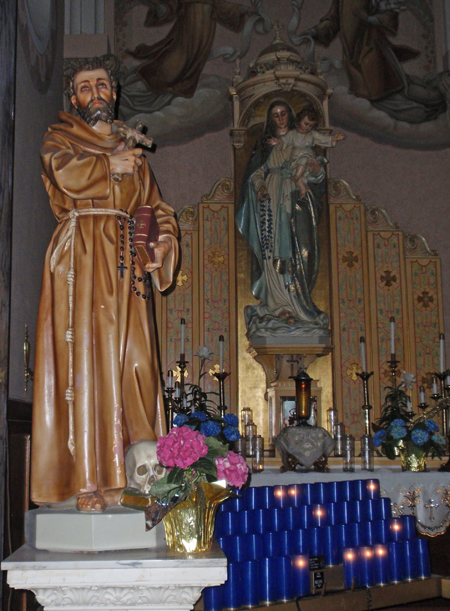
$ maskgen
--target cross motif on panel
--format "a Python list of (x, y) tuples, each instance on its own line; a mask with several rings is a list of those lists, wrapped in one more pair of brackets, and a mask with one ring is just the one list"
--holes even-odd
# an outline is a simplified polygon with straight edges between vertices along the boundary
[(183, 286), (186, 281), (188, 280), (188, 276), (180, 269), (178, 273), (176, 282), (177, 286)]
[(397, 278), (395, 274), (394, 274), (389, 270), (385, 270), (383, 275), (379, 276), (382, 283), (383, 281), (386, 287), (391, 287), (396, 281), (397, 283)]
[(430, 510), (430, 521), (434, 522), (435, 518), (434, 513), (434, 509), (440, 506), (439, 505), (439, 504), (434, 502), (434, 500), (429, 498), (428, 503), (427, 502), (424, 506), (425, 508)]
[(360, 260), (358, 255), (354, 255), (354, 251), (347, 251), (345, 255), (342, 258), (342, 262), (347, 265), (348, 269), (354, 267), (354, 263), (356, 263)]
[(424, 290), (421, 295), (417, 296), (417, 301), (420, 306), (421, 303), (424, 308), (429, 308), (430, 304), (434, 302), (434, 298), (429, 292)]

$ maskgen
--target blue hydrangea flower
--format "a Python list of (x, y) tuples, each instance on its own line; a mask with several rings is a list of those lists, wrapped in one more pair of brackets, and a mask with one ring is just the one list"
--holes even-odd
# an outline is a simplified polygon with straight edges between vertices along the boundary
[(213, 421), (209, 421), (203, 422), (200, 427), (200, 433), (204, 435), (205, 436), (216, 436), (220, 433), (221, 429), (221, 427), (217, 422)]
[(207, 417), (205, 413), (200, 411), (196, 411), (191, 414), (191, 418), (194, 418), (203, 422), (207, 420)]
[(432, 441), (436, 443), (438, 445), (445, 445), (446, 441), (444, 436), (442, 434), (438, 433), (432, 436)]
[(430, 419), (429, 419), (425, 421), (425, 424), (427, 428), (430, 432), (434, 432), (439, 431), (439, 427), (435, 421)]
[(391, 427), (405, 427), (406, 425), (406, 421), (400, 418), (396, 418), (391, 424)]
[(405, 437), (407, 433), (407, 429), (403, 426), (391, 426), (390, 429), (390, 435), (395, 439), (401, 439)]
[(234, 427), (237, 427), (239, 422), (237, 417), (233, 414), (229, 413), (225, 415), (223, 419), (226, 423)]
[(179, 414), (174, 418), (174, 422), (173, 420), (175, 426), (180, 427), (184, 425), (189, 419), (187, 415), (183, 414)]
[(412, 441), (418, 446), (421, 446), (425, 444), (429, 439), (429, 434), (428, 432), (421, 429), (417, 429), (413, 431), (412, 430), (411, 437)]
[(235, 441), (239, 439), (240, 438), (240, 434), (239, 430), (235, 427), (231, 426), (226, 426), (223, 431), (226, 438), (230, 441)]
[(376, 432), (373, 438), (373, 443), (375, 447), (379, 447), (386, 436), (386, 432), (385, 430), (381, 430)]

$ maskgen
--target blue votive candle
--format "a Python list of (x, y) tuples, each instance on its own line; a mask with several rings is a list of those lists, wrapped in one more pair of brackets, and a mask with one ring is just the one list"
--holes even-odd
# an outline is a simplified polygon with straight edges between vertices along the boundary
[(388, 519), (392, 517), (392, 513), (391, 502), (390, 498), (381, 498), (379, 502), (379, 506), (380, 518), (383, 519)]
[(301, 527), (301, 516), (300, 507), (290, 506), (284, 509), (284, 518), (285, 526), (287, 530), (293, 530)]
[(290, 503), (289, 501), (288, 486), (282, 485), (274, 486), (273, 494), (274, 496), (274, 506), (278, 508), (282, 508), (287, 507)]
[(327, 525), (327, 515), (326, 506), (321, 504), (312, 504), (312, 521), (314, 527), (321, 527)]
[(345, 587), (348, 589), (359, 586), (359, 563), (358, 552), (357, 548), (345, 548), (343, 552), (344, 578), (345, 576)]
[(293, 598), (293, 578), (291, 562), (291, 556), (278, 556), (276, 559), (276, 583), (277, 601), (282, 602), (287, 602)]
[(367, 497), (369, 499), (376, 500), (380, 498), (380, 484), (378, 479), (367, 479), (369, 480), (364, 480), (366, 481), (366, 485)]
[(411, 539), (416, 538), (417, 534), (415, 517), (411, 515), (407, 515), (400, 518), (402, 522), (404, 530), (404, 539), (408, 540)]
[(334, 566), (339, 564), (338, 545), (338, 540), (337, 533), (334, 526), (327, 526), (322, 529), (323, 531), (323, 552), (325, 559), (325, 566)]
[(403, 521), (399, 518), (390, 518), (389, 523), (391, 541), (395, 542), (400, 541), (405, 539), (404, 532)]
[(251, 560), (242, 563), (241, 569), (242, 591), (242, 597), (241, 604), (245, 607), (251, 607), (258, 606), (259, 602), (259, 581), (258, 560)]
[(359, 548), (360, 574), (360, 586), (370, 587), (374, 585), (374, 552), (372, 547), (367, 546)]
[(259, 504), (260, 508), (265, 509), (269, 509), (275, 506), (274, 491), (273, 486), (263, 486), (259, 488)]
[(431, 570), (430, 561), (428, 540), (423, 538), (417, 538), (413, 540), (413, 544), (415, 549), (415, 553), (418, 565), (417, 570), (417, 579), (425, 579), (431, 577)]
[(239, 562), (228, 562), (228, 576), (226, 581), (223, 585), (223, 608), (229, 610), (237, 609), (241, 606), (242, 602), (241, 566)]
[(308, 554), (302, 555), (293, 555), (291, 559), (292, 563), (293, 583), (293, 592), (295, 597), (310, 595), (310, 581), (309, 558)]
[(413, 540), (406, 540), (401, 542), (403, 558), (404, 560), (404, 572), (403, 576), (406, 581), (411, 581), (417, 578), (418, 572), (418, 566), (417, 559), (415, 556), (415, 548)]
[(375, 520), (373, 523), (375, 531), (375, 542), (378, 543), (383, 543), (383, 544), (387, 543), (391, 540), (389, 520)]
[(288, 492), (289, 504), (296, 507), (303, 504), (302, 486), (298, 484), (288, 486)]
[(247, 510), (259, 509), (261, 508), (260, 501), (260, 487), (251, 487), (246, 490), (245, 496), (245, 502)]
[(202, 591), (203, 599), (204, 611), (222, 611), (223, 607), (223, 585), (207, 587)]
[(262, 605), (268, 605), (274, 603), (277, 597), (276, 586), (276, 559), (271, 557), (264, 557), (259, 562), (259, 603)]
[(293, 541), (293, 553), (297, 555), (303, 555), (309, 553), (309, 531), (306, 529), (296, 529), (292, 531)]
[(389, 573), (388, 550), (388, 546), (385, 544), (377, 544), (373, 546), (374, 552), (374, 577), (375, 585), (380, 586), (385, 585), (389, 583)]
[(404, 557), (401, 542), (390, 542), (388, 545), (389, 569), (390, 578), (390, 582), (397, 583), (403, 581), (404, 577)]
[(253, 532), (263, 534), (269, 530), (270, 526), (270, 515), (268, 509), (257, 509), (251, 511), (252, 515), (252, 521), (253, 523), (252, 528)]
[(313, 503), (318, 504), (324, 504), (328, 501), (327, 488), (327, 484), (324, 482), (316, 482), (313, 486)]

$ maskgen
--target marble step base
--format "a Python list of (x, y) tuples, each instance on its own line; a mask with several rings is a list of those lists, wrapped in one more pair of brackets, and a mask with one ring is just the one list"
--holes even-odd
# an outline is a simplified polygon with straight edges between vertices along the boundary
[(121, 507), (109, 507), (106, 511), (99, 513), (86, 513), (80, 512), (74, 508), (64, 509), (41, 508), (25, 512), (25, 534), (27, 543), (37, 549), (62, 552), (79, 551), (83, 552), (117, 550), (165, 548), (165, 536), (163, 522), (147, 532), (144, 511), (137, 511)]

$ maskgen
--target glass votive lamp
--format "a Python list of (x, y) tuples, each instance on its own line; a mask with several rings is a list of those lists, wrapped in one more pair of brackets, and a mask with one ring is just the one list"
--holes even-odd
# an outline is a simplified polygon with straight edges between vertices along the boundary
[(244, 428), (245, 430), (245, 426), (253, 422), (253, 413), (252, 409), (248, 407), (244, 407), (241, 411), (241, 421)]
[(320, 504), (313, 504), (312, 507), (312, 518), (314, 527), (321, 527), (327, 525), (327, 510), (325, 506)]
[(361, 451), (361, 470), (374, 471), (374, 449), (372, 436), (364, 434), (360, 437)]
[(252, 472), (256, 473), (260, 472), (264, 470), (264, 438), (260, 435), (254, 435), (252, 439)]
[(290, 504), (289, 501), (288, 486), (282, 485), (277, 485), (273, 487), (274, 501), (274, 506), (280, 508), (285, 508)]
[(245, 437), (241, 436), (240, 438), (235, 441), (234, 440), (234, 444), (233, 451), (238, 454), (239, 454), (244, 458), (246, 458), (246, 441)]
[(252, 422), (245, 424), (245, 433), (246, 443), (247, 455), (249, 456), (253, 456), (253, 439), (257, 434), (257, 425)]
[(400, 518), (390, 518), (389, 523), (391, 541), (400, 541), (404, 539), (404, 532), (403, 523)]
[(344, 443), (345, 427), (344, 423), (339, 422), (335, 426), (335, 432), (334, 436), (335, 440), (335, 446), (334, 453), (336, 457), (342, 457), (344, 453)]
[(327, 429), (331, 436), (334, 437), (335, 431), (335, 425), (337, 424), (338, 418), (338, 412), (334, 407), (330, 407), (327, 411)]
[(344, 434), (344, 444), (343, 467), (343, 472), (355, 472), (355, 441), (354, 437), (350, 434)]

